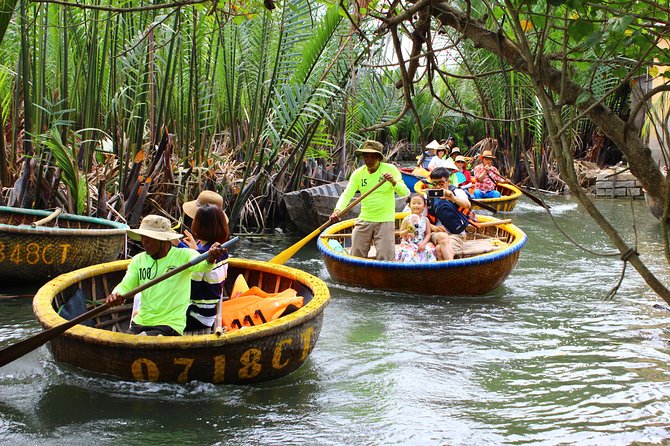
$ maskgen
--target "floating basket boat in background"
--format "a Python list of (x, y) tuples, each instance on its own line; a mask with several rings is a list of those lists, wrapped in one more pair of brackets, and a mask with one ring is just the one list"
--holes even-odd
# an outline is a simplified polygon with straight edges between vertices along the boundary
[[(511, 212), (515, 207), (522, 193), (518, 188), (510, 184), (498, 183), (495, 189), (501, 193), (501, 198), (476, 199), (479, 201), (495, 208), (499, 212)], [(481, 210), (480, 207), (473, 203), (472, 209)]]
[[(249, 286), (257, 286), (270, 294), (292, 288), (305, 299), (303, 307), (278, 319), (263, 324), (223, 333), (187, 333), (183, 336), (171, 337), (137, 336), (123, 333), (128, 327), (132, 309), (131, 303), (110, 308), (93, 319), (94, 327), (78, 325), (50, 341), (51, 352), (57, 361), (73, 365), (86, 370), (112, 375), (129, 380), (183, 383), (194, 380), (216, 383), (250, 383), (275, 379), (289, 374), (304, 363), (315, 346), (323, 322), (323, 312), (329, 300), (329, 290), (323, 281), (302, 271), (271, 263), (230, 258), (226, 290), (229, 295), (235, 280), (241, 274)], [(45, 330), (65, 322), (56, 312), (70, 299), (82, 293), (89, 310), (104, 303), (106, 297), (123, 276), (129, 261), (118, 261), (92, 266), (60, 276), (44, 285), (35, 296), (33, 307), (37, 319)]]
[[(297, 191), (288, 193), (283, 196), (283, 201), (286, 207), (290, 219), (300, 232), (306, 233), (310, 233), (327, 221), (332, 213), (340, 196), (344, 190), (348, 182), (342, 180), (341, 182), (331, 183), (304, 189)], [(404, 207), (406, 203), (406, 197), (396, 199), (396, 211), (401, 211)], [(356, 205), (347, 215), (355, 217), (360, 214), (360, 205)]]
[[(408, 293), (447, 296), (482, 295), (494, 290), (507, 278), (516, 264), (520, 253), (527, 239), (523, 231), (511, 224), (498, 224), (499, 220), (492, 217), (480, 216), (482, 226), (478, 228), (470, 226), (465, 244), (463, 257), (448, 261), (443, 261), (420, 263), (408, 263), (375, 260), (372, 252), (369, 258), (354, 257), (347, 253), (355, 220), (348, 220), (337, 223), (326, 229), (319, 237), (318, 246), (330, 276), (334, 281), (363, 287)], [(401, 222), (406, 213), (396, 214), (396, 227), (399, 228)], [(337, 239), (337, 243), (329, 242)]]
[(0, 206), (0, 279), (39, 281), (45, 281), (60, 274), (94, 264), (118, 259), (125, 246), (127, 225), (97, 218), (66, 214), (61, 214), (52, 220), (34, 227), (35, 222), (46, 220), (53, 212)]

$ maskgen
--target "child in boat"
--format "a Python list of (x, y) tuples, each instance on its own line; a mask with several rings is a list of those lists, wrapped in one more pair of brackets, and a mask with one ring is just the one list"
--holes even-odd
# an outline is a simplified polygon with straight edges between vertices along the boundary
[[(213, 270), (205, 272), (193, 272), (191, 278), (190, 304), (187, 311), (187, 318), (186, 331), (192, 331), (212, 328), (215, 322), (218, 302), (222, 299), (224, 282), (227, 276), (228, 264), (228, 253), (225, 249), (223, 255), (217, 259)], [(224, 243), (229, 239), (229, 229), (226, 215), (221, 207), (214, 204), (207, 204), (197, 208), (197, 212), (193, 214), (192, 233), (185, 231), (185, 236), (179, 246), (194, 249), (201, 253), (207, 252), (215, 242)]]
[(435, 246), (430, 242), (431, 234), (430, 224), (425, 214), (427, 204), (426, 199), (423, 195), (414, 193), (409, 197), (408, 202), (411, 214), (404, 218), (402, 222), (399, 234), (401, 238), (400, 249), (396, 256), (396, 260), (409, 263), (420, 262), (436, 261)]
[[(201, 262), (142, 291), (142, 303), (127, 332), (133, 334), (173, 336), (182, 335), (186, 324), (186, 310), (190, 302), (190, 287), (191, 273), (211, 271), (216, 260), (223, 254), (224, 250), (219, 243), (215, 243), (208, 249), (209, 257), (207, 262)], [(187, 263), (199, 255), (196, 251), (189, 249), (177, 249), (170, 241), (182, 238), (172, 230), (169, 219), (156, 215), (148, 215), (142, 219), (139, 229), (127, 230), (130, 239), (141, 241), (145, 251), (135, 256), (130, 263), (124, 277), (107, 298), (106, 302), (112, 305), (120, 305), (123, 301), (121, 295), (130, 292), (137, 287)]]

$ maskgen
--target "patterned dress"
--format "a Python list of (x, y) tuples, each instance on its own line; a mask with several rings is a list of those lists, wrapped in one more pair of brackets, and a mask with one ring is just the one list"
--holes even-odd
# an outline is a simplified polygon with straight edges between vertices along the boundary
[(435, 248), (432, 243), (427, 243), (423, 251), (418, 251), (418, 246), (424, 239), (426, 235), (426, 229), (428, 222), (427, 217), (421, 217), (415, 214), (412, 214), (406, 217), (407, 223), (408, 235), (404, 236), (401, 240), (400, 248), (396, 256), (397, 261), (409, 263), (425, 262), (436, 261)]

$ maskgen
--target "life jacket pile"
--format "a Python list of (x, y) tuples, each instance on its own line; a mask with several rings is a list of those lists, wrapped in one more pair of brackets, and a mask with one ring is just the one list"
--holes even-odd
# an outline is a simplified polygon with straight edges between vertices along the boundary
[(256, 286), (249, 288), (241, 274), (236, 280), (229, 300), (223, 301), (221, 305), (221, 325), (227, 331), (231, 331), (246, 327), (250, 327), (262, 324), (277, 319), (302, 307), (305, 299), (297, 294), (296, 290), (290, 288), (278, 293), (268, 293)]

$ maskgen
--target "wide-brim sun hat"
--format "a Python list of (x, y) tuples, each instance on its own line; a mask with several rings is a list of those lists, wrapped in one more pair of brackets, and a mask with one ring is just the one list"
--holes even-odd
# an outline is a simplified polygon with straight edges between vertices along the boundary
[[(206, 190), (199, 194), (196, 200), (186, 202), (182, 205), (185, 214), (191, 218), (195, 218), (198, 208), (207, 205), (213, 205), (223, 209), (223, 199), (221, 195), (214, 191)], [(228, 218), (224, 211), (225, 222), (228, 223)]]
[(441, 151), (445, 153), (446, 155), (447, 151), (447, 148), (444, 146), (440, 145), (434, 149), (436, 154)]
[(130, 239), (137, 241), (141, 241), (141, 237), (144, 236), (157, 240), (164, 241), (168, 241), (180, 239), (182, 235), (177, 233), (171, 228), (170, 221), (165, 217), (157, 215), (147, 215), (142, 220), (138, 229), (128, 229), (127, 232)]
[(456, 153), (460, 154), (461, 152), (459, 147), (455, 147), (451, 150), (450, 155), (450, 156)]
[(444, 168), (451, 170), (452, 171), (460, 170), (459, 169), (456, 165), (453, 159), (449, 157), (449, 158), (446, 159)]
[(366, 140), (359, 148), (355, 150), (355, 155), (362, 155), (366, 153), (370, 153), (377, 154), (384, 158), (383, 152), (383, 146), (380, 142), (371, 140)]
[(480, 156), (480, 159), (484, 158), (495, 159), (495, 157), (492, 152), (493, 151), (488, 150), (484, 150)]
[(458, 155), (454, 160), (454, 162), (467, 162), (466, 158), (462, 155)]

